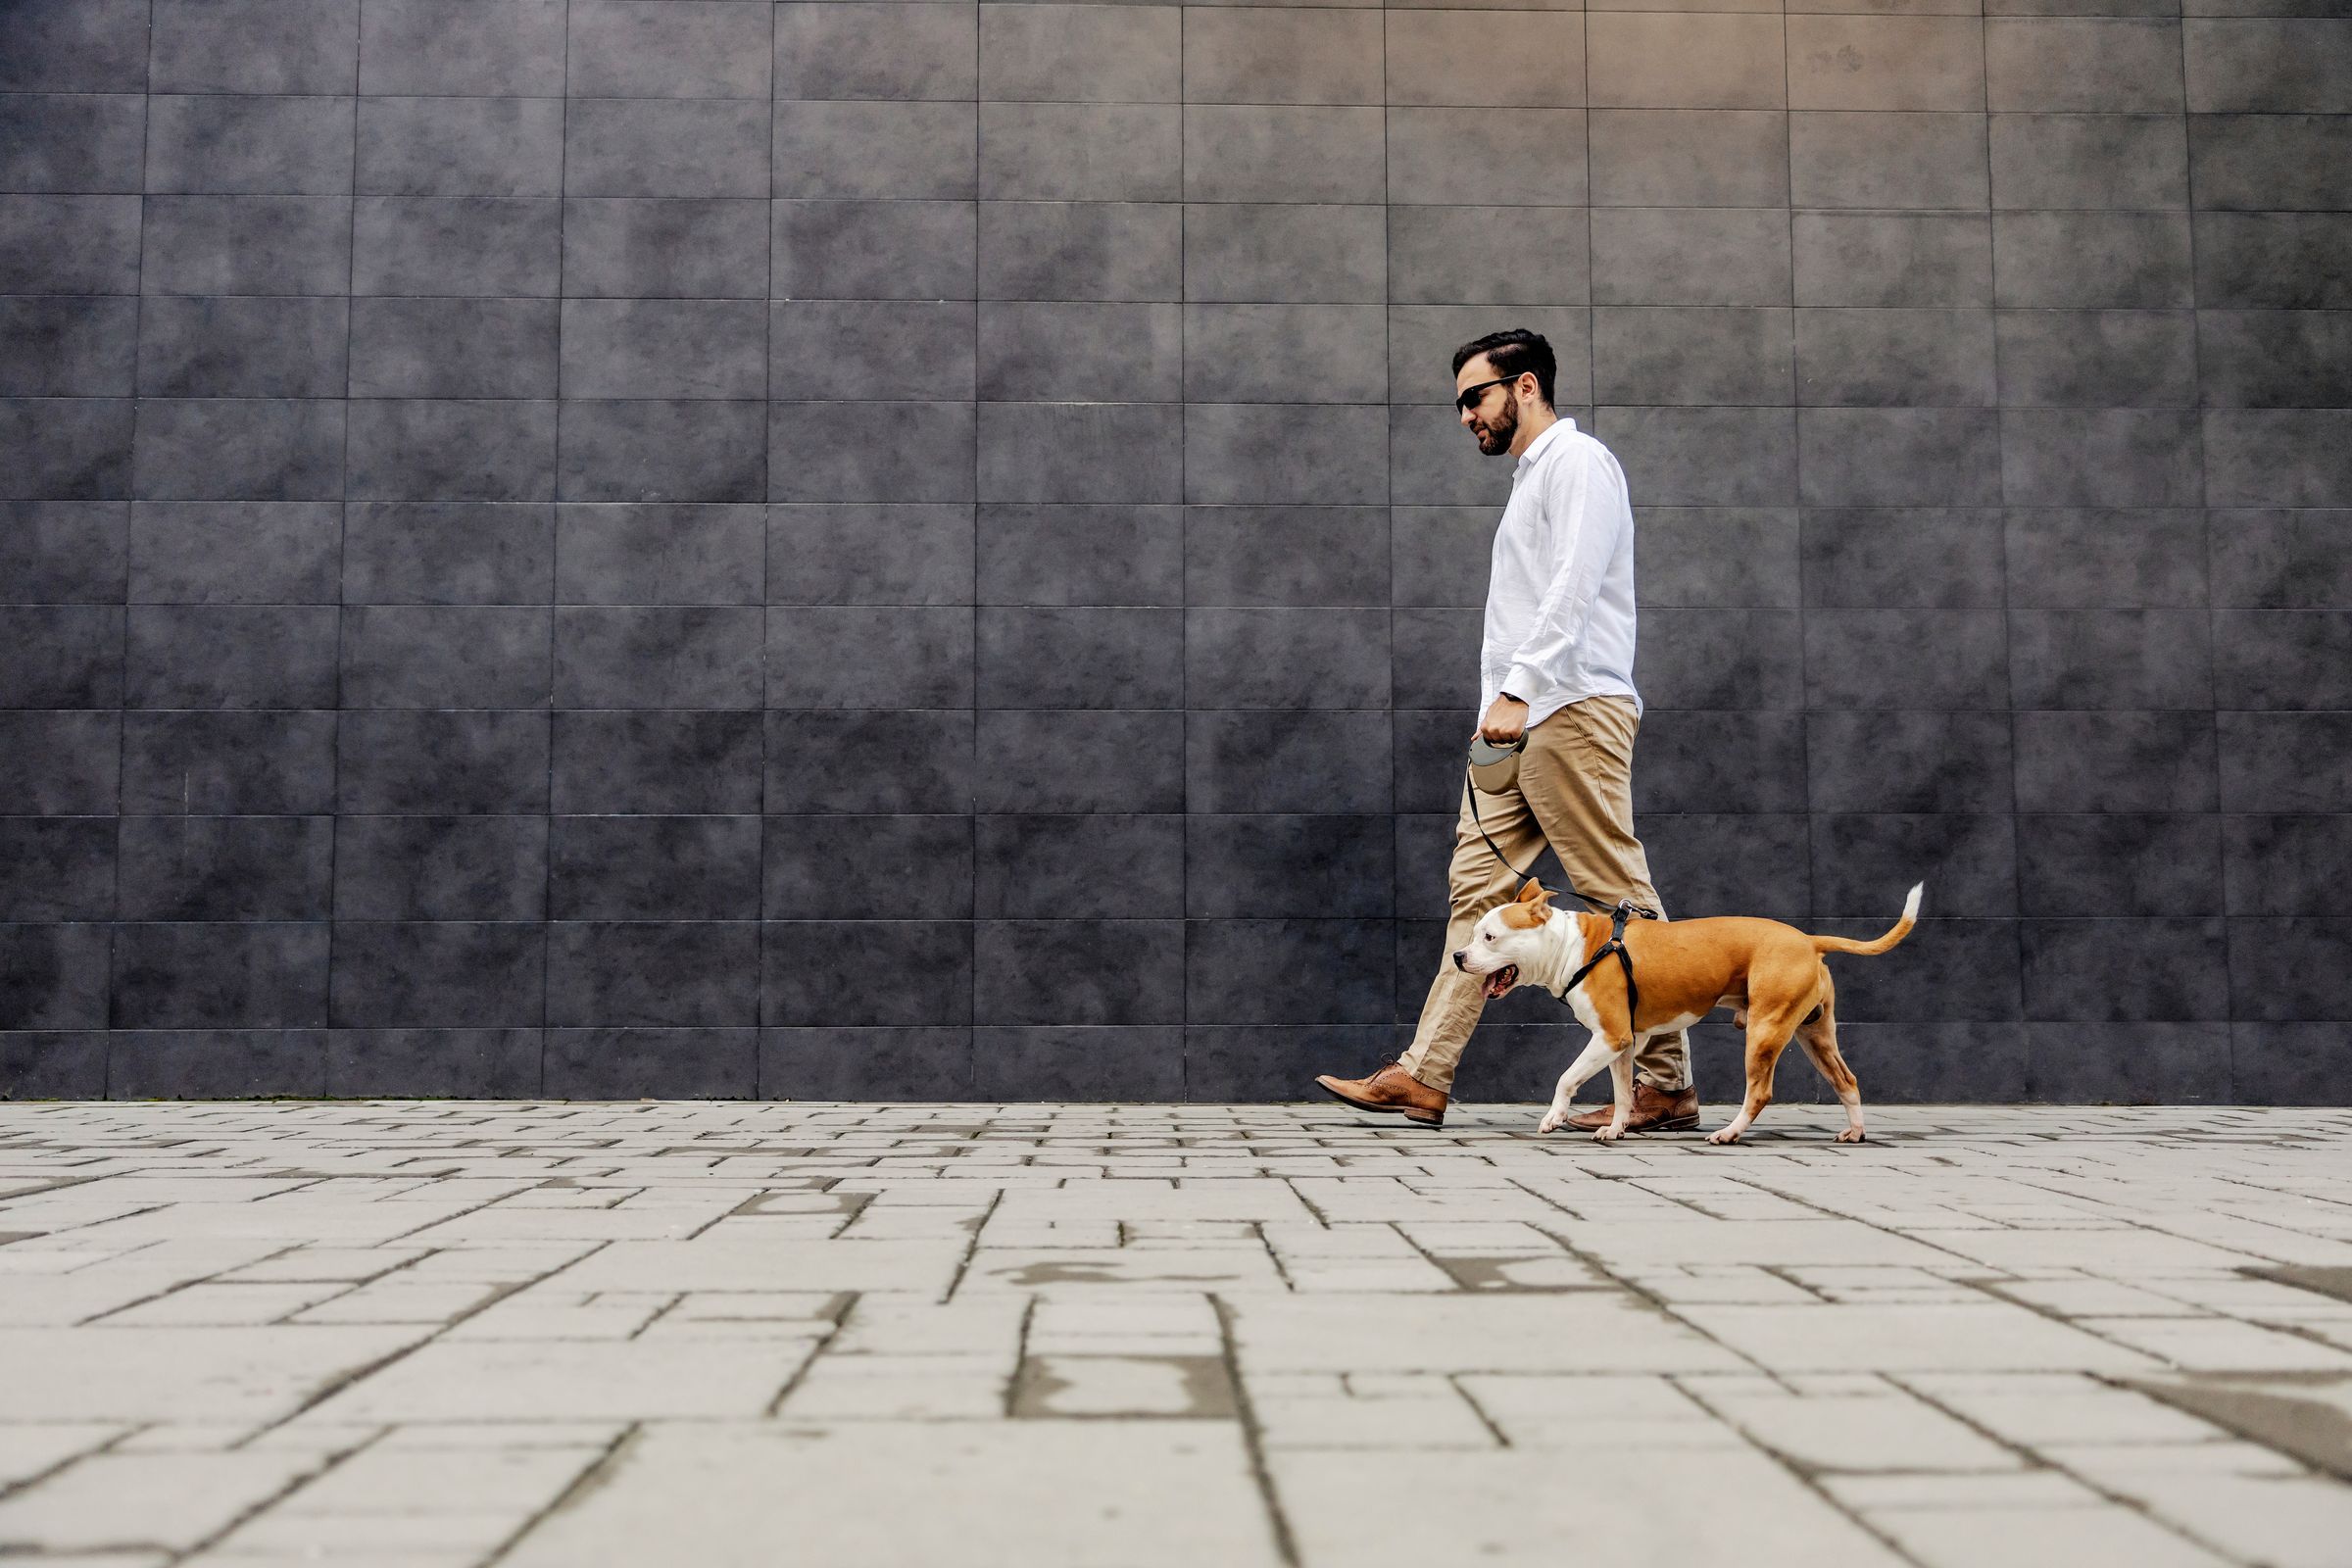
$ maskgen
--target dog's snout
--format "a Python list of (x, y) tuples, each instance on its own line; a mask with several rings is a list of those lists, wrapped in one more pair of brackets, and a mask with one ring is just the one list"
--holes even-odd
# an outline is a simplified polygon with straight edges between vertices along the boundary
[(1467, 949), (1455, 950), (1452, 956), (1452, 960), (1458, 969), (1466, 969), (1466, 961)]

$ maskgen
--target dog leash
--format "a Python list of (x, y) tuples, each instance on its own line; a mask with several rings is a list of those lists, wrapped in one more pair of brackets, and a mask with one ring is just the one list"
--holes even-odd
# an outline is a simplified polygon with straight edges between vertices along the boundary
[[(1570, 881), (1567, 891), (1598, 911), (1607, 911), (1613, 923), (1610, 938), (1562, 986), (1559, 995), (1565, 1004), (1566, 997), (1603, 959), (1614, 953), (1620, 962), (1628, 992), (1628, 1021), (1630, 1029), (1638, 1015), (1639, 992), (1629, 952), (1622, 938), (1631, 918), (1659, 919), (1658, 913), (1624, 900), (1611, 906), (1581, 892)], [(1476, 803), (1478, 791), (1473, 778), (1465, 771), (1465, 786), (1473, 821), (1485, 843), (1506, 868), (1518, 877), (1521, 890), (1532, 877), (1533, 867), (1524, 873), (1515, 868), (1485, 829)]]

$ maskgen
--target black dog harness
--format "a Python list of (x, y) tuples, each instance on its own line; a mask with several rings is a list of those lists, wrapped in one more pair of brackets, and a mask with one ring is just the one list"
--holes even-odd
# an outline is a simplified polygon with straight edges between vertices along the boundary
[[(1570, 886), (1567, 891), (1598, 911), (1605, 910), (1613, 923), (1609, 940), (1587, 959), (1561, 988), (1560, 999), (1565, 1004), (1568, 996), (1602, 960), (1613, 954), (1619, 960), (1628, 990), (1628, 1032), (1638, 1036), (1639, 992), (1629, 952), (1622, 937), (1631, 918), (1659, 919), (1656, 912), (1623, 900), (1611, 907)], [(1487, 833), (1478, 812), (1476, 784), (1466, 774), (1465, 785), (1475, 827), (1498, 860), (1518, 878), (1522, 890), (1534, 871), (1519, 872)]]

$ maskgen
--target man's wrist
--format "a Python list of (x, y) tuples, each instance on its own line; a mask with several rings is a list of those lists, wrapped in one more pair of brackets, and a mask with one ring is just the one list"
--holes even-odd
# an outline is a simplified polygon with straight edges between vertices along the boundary
[(1517, 696), (1508, 691), (1502, 691), (1497, 693), (1499, 700), (1513, 703), (1523, 707), (1529, 706), (1525, 699)]

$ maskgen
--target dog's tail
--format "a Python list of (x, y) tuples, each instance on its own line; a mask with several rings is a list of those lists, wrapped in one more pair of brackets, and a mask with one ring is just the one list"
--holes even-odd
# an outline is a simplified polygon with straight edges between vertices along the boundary
[(1898, 944), (1913, 929), (1920, 906), (1925, 883), (1914, 885), (1910, 890), (1900, 918), (1887, 932), (1873, 941), (1865, 942), (1833, 936), (1809, 935), (1809, 939), (1817, 952), (1874, 956), (1886, 953)]

